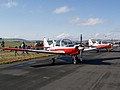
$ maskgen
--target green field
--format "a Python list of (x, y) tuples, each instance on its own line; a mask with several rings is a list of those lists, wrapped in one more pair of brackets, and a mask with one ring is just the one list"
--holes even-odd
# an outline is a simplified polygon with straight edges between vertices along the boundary
[[(9, 42), (11, 41), (6, 41), (5, 43), (5, 47), (13, 47), (18, 46), (19, 47), (21, 43), (22, 42), (17, 41)], [(28, 46), (32, 46), (31, 45), (33, 46), (35, 42), (26, 42), (24, 43)]]
[[(0, 52), (0, 64), (9, 64), (10, 63), (22, 61), (29, 60), (31, 59), (44, 57), (51, 56), (51, 54), (36, 53), (34, 52), (28, 52), (28, 55), (27, 53), (23, 54), (22, 53), (21, 51), (17, 51), (19, 55), (16, 55), (15, 57), (15, 51), (3, 51), (1, 47)], [(21, 45), (20, 44), (20, 42), (5, 42), (5, 47), (13, 47)], [(28, 45), (34, 45), (34, 42), (25, 42), (27, 46)]]

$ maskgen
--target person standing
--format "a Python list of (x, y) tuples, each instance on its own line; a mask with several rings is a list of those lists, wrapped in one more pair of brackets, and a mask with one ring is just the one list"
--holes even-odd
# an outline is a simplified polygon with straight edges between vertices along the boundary
[[(3, 40), (1, 43), (1, 48), (4, 48), (5, 46), (5, 42)], [(3, 49), (2, 51), (4, 51)]]
[[(20, 46), (20, 48), (25, 49), (25, 45), (26, 46), (24, 42), (22, 42)], [(24, 54), (24, 51), (21, 53)]]
[[(28, 49), (28, 46), (24, 43), (26, 42), (22, 42), (20, 46), (22, 49)], [(24, 50), (22, 53), (23, 54), (25, 54)], [(25, 52), (28, 54), (28, 51)]]
[(3, 40), (1, 43), (2, 48), (6, 47), (5, 46), (5, 42)]
[[(15, 51), (15, 56), (18, 56), (16, 55), (20, 56), (19, 55), (17, 51)], [(15, 48), (18, 48), (16, 45)]]

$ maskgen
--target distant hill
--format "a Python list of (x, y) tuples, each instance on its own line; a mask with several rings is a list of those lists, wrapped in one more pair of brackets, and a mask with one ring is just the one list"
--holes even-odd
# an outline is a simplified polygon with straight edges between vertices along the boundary
[(22, 41), (26, 42), (30, 40), (28, 40), (17, 38), (0, 38), (0, 41), (4, 40), (5, 41), (14, 41), (18, 42)]

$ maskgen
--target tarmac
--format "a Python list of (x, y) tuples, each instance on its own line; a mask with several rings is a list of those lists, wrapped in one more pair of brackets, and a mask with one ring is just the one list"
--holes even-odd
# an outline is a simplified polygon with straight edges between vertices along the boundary
[(18, 62), (13, 64), (10, 64), (0, 65), (0, 90), (120, 90), (120, 48), (115, 48), (114, 50), (110, 52), (105, 52), (107, 51), (103, 50), (98, 53), (95, 52), (97, 51), (93, 51), (85, 52), (83, 55), (83, 62), (80, 63), (76, 65), (73, 65), (71, 61), (72, 61), (72, 58), (69, 56), (65, 56), (58, 58), (55, 65), (51, 65), (49, 58), (34, 59), (29, 61)]

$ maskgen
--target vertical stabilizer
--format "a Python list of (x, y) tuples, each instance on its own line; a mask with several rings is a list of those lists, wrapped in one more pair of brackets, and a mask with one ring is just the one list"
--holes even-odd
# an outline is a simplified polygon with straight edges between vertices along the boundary
[(50, 47), (50, 45), (48, 43), (47, 39), (45, 37), (43, 41), (44, 47), (44, 49), (46, 49)]
[(90, 39), (88, 40), (89, 46), (92, 46), (93, 44), (92, 40)]

